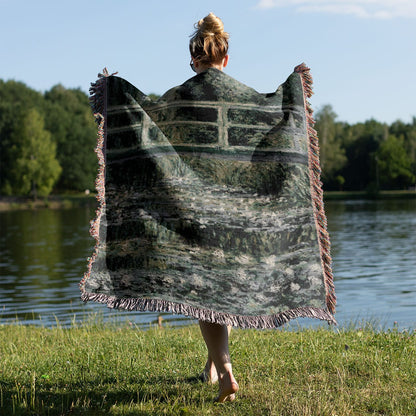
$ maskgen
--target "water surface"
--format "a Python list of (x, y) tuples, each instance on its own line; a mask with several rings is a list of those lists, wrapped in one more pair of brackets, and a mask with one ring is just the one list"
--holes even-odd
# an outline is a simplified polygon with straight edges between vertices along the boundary
[[(101, 313), (105, 319), (129, 320), (143, 326), (156, 322), (158, 314), (114, 311), (108, 310), (105, 306), (93, 303), (84, 304), (80, 301), (78, 284), (86, 269), (87, 259), (93, 252), (94, 241), (89, 235), (89, 221), (94, 215), (94, 206), (55, 210), (13, 211), (0, 213), (0, 323), (20, 322), (53, 326), (57, 321), (64, 326), (70, 325), (72, 321), (82, 322), (91, 313)], [(385, 329), (395, 327), (416, 329), (416, 200), (355, 201), (331, 201), (326, 203), (329, 231), (331, 236), (333, 264), (338, 302), (336, 318), (342, 326), (368, 319)], [(164, 319), (175, 326), (190, 322), (187, 318), (164, 313)], [(300, 326), (310, 325), (314, 320), (299, 319)]]

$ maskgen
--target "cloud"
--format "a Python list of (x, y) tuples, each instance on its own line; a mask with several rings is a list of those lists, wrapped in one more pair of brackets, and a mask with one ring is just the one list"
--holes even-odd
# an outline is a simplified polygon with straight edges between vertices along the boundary
[(259, 0), (257, 7), (262, 9), (266, 9), (288, 7), (294, 8), (296, 12), (308, 13), (312, 12), (317, 13), (323, 13), (351, 15), (360, 18), (389, 19), (400, 17), (412, 18), (416, 18), (416, 0)]

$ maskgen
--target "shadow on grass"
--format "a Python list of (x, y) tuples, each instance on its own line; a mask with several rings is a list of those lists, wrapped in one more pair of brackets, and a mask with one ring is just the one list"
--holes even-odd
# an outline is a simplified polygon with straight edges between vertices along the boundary
[(138, 377), (137, 381), (118, 382), (111, 378), (64, 385), (59, 385), (48, 383), (40, 383), (35, 386), (6, 383), (0, 383), (1, 401), (0, 414), (9, 415), (75, 415), (82, 414), (109, 415), (113, 406), (123, 408), (122, 414), (127, 416), (140, 415), (155, 415), (154, 410), (139, 410), (137, 405), (141, 404), (145, 407), (151, 407), (161, 405), (167, 408), (172, 407), (179, 414), (183, 413), (180, 409), (182, 405), (187, 415), (186, 406), (192, 405), (198, 407), (211, 400), (204, 400), (202, 394), (193, 394), (193, 389), (199, 390), (203, 388), (204, 384), (198, 377), (172, 377), (164, 376)]

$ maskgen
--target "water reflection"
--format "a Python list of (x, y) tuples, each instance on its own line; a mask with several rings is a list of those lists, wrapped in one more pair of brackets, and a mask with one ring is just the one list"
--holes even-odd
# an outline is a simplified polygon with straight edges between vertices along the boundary
[[(116, 316), (123, 320), (134, 320), (143, 325), (156, 321), (157, 315), (152, 313), (110, 312), (104, 306), (92, 303), (85, 305), (80, 302), (78, 284), (86, 268), (86, 258), (91, 255), (94, 242), (88, 232), (90, 219), (94, 216), (94, 206), (71, 209), (4, 212), (0, 213), (0, 323), (9, 322), (17, 318), (27, 323), (54, 325), (57, 318), (62, 325), (69, 325), (74, 318), (80, 320), (92, 312), (102, 311), (107, 320)], [(392, 327), (395, 320), (402, 327), (416, 328), (416, 200), (388, 200), (384, 201), (332, 201), (326, 203), (329, 229), (332, 241), (333, 264), (338, 298), (337, 319), (341, 325), (362, 319), (378, 320), (386, 327)], [(165, 315), (165, 319), (176, 325), (189, 321), (174, 315)], [(307, 325), (315, 321), (299, 320)]]
[(416, 200), (390, 200), (388, 201), (353, 201), (331, 202), (327, 204), (329, 229), (332, 239), (333, 266), (336, 279), (336, 286), (338, 297), (338, 311), (343, 321), (350, 320), (367, 319), (378, 320), (383, 324), (391, 328), (396, 320), (402, 327), (416, 327), (416, 215)]
[[(80, 301), (78, 284), (86, 269), (87, 259), (92, 253), (94, 241), (89, 235), (89, 221), (94, 215), (94, 206), (63, 210), (17, 211), (0, 213), (0, 229), (2, 230), (0, 240), (0, 271), (1, 275), (0, 294), (0, 314), (1, 322), (9, 322), (18, 319), (28, 323), (54, 325), (57, 319), (62, 325), (69, 325), (75, 316), (77, 320), (84, 320), (92, 313), (102, 311), (106, 319), (128, 319), (137, 319), (138, 314), (140, 323), (147, 324), (157, 319), (156, 314), (140, 314), (109, 312), (101, 305), (90, 303), (85, 305)], [(184, 321), (180, 318), (167, 316), (175, 323)]]

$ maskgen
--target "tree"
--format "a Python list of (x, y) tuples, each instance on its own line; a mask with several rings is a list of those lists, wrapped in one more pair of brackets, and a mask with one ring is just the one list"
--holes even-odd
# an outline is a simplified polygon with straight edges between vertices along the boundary
[(388, 132), (388, 126), (375, 120), (371, 119), (363, 123), (358, 123), (350, 127), (347, 135), (346, 133), (346, 155), (348, 159), (347, 164), (341, 173), (346, 180), (344, 188), (348, 190), (356, 190), (377, 189), (378, 185), (377, 183), (376, 152), (381, 142), (387, 138)]
[(46, 128), (50, 131), (57, 146), (57, 157), (62, 169), (62, 174), (57, 185), (59, 189), (80, 191), (93, 188), (97, 170), (97, 161), (94, 149), (96, 145), (97, 131), (92, 112), (89, 105), (88, 96), (78, 89), (67, 89), (60, 85), (56, 85), (49, 91), (45, 93), (45, 104), (46, 108), (45, 121)]
[(390, 133), (397, 137), (403, 137), (403, 147), (405, 148), (406, 152), (412, 161), (412, 174), (416, 177), (416, 117), (413, 117), (412, 122), (408, 124), (406, 124), (399, 120), (394, 122), (391, 126), (389, 130)]
[(36, 108), (42, 112), (43, 101), (43, 97), (41, 93), (33, 90), (21, 82), (17, 82), (12, 80), (5, 82), (0, 79), (0, 193), (8, 195), (13, 194), (13, 189), (12, 185), (13, 179), (12, 175), (15, 163), (14, 159), (11, 154), (13, 145), (12, 138), (12, 134), (19, 122), (23, 110), (29, 108)]
[(154, 93), (150, 93), (146, 96), (148, 96), (148, 98), (154, 101), (157, 101), (161, 96), (158, 94)]
[(12, 143), (11, 155), (13, 156), (12, 181), (11, 185), (15, 194), (31, 194), (35, 199), (38, 195), (46, 197), (50, 193), (62, 170), (56, 158), (56, 145), (52, 142), (50, 133), (44, 129), (44, 119), (36, 109), (31, 109), (26, 114), (22, 114), (19, 121), (11, 135)]
[(28, 108), (35, 108), (40, 109), (43, 105), (43, 97), (41, 93), (32, 89), (22, 82), (11, 80), (6, 81), (0, 80), (0, 103), (21, 104), (25, 105), (27, 109)]
[(320, 144), (320, 162), (322, 170), (322, 179), (325, 185), (332, 186), (337, 184), (337, 175), (345, 165), (347, 161), (345, 154), (345, 150), (342, 146), (342, 141), (343, 123), (336, 122), (337, 114), (335, 113), (330, 105), (325, 105), (317, 112), (315, 128), (317, 130)]
[(14, 126), (16, 118), (16, 114), (20, 114), (15, 105), (8, 102), (1, 102), (0, 105), (0, 191), (2, 194), (11, 195), (12, 193), (11, 181), (12, 159), (10, 155), (12, 145), (11, 136)]
[(398, 138), (391, 134), (380, 146), (376, 153), (376, 157), (381, 186), (387, 189), (405, 188), (414, 182), (415, 178), (411, 170), (412, 166), (412, 160), (406, 151), (403, 144), (403, 137)]

